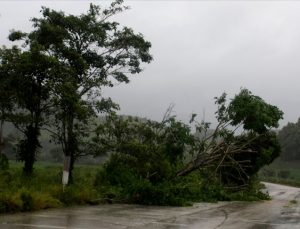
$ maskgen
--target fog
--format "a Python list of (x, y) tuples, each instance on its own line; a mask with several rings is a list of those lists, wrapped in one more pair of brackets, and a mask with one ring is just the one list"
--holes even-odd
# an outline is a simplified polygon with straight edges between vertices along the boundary
[[(121, 84), (113, 88), (103, 90), (103, 96), (108, 96), (121, 105), (120, 113), (145, 117), (157, 120), (161, 120), (169, 104), (175, 104), (174, 112), (182, 121), (187, 121), (192, 113), (198, 113), (200, 118), (214, 123), (214, 113), (216, 109), (213, 97), (221, 95), (224, 91), (231, 97), (238, 93), (241, 87), (247, 88), (255, 94), (283, 110), (285, 114), (281, 126), (287, 123), (296, 121), (300, 115), (299, 104), (300, 92), (299, 88), (300, 82), (300, 2), (294, 1), (194, 1), (125, 1), (124, 5), (129, 5), (131, 9), (114, 17), (122, 25), (126, 25), (143, 34), (145, 38), (152, 43), (151, 53), (155, 59), (149, 64), (143, 66), (145, 70), (138, 75), (132, 75), (130, 84)], [(89, 1), (0, 1), (0, 45), (11, 45), (7, 38), (10, 29), (28, 31), (32, 29), (29, 19), (33, 17), (39, 17), (41, 6), (45, 6), (68, 13), (77, 14), (87, 12), (89, 5)], [(94, 1), (93, 3), (108, 5), (110, 1)]]

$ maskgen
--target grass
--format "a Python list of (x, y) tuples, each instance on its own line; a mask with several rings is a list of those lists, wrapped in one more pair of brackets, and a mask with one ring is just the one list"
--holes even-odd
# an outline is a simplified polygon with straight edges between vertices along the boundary
[[(238, 200), (254, 201), (268, 198), (268, 196), (260, 192), (258, 186), (254, 184), (252, 190), (236, 192), (228, 192), (218, 185), (211, 184), (201, 185), (204, 180), (199, 183), (198, 175), (190, 176), (177, 183), (169, 183), (166, 181), (158, 185), (143, 184), (143, 180), (138, 179), (133, 182), (126, 182), (124, 187), (105, 184), (105, 177), (98, 176), (104, 173), (100, 166), (92, 165), (77, 165), (74, 170), (74, 183), (63, 189), (61, 182), (62, 172), (62, 165), (53, 163), (39, 162), (35, 163), (33, 176), (27, 177), (22, 175), (22, 163), (11, 162), (8, 170), (0, 170), (0, 213), (24, 212), (52, 208), (57, 208), (75, 205), (90, 205), (115, 202), (124, 203), (133, 203), (157, 205), (170, 205), (183, 206), (192, 204), (192, 202), (206, 201), (216, 201), (221, 200), (225, 201)], [(119, 177), (120, 173), (114, 174)]]
[(99, 166), (90, 166), (84, 165), (76, 166), (74, 170), (74, 175), (75, 179), (73, 184), (67, 187), (63, 190), (61, 183), (62, 165), (58, 164), (39, 162), (35, 164), (34, 173), (32, 177), (27, 177), (22, 175), (22, 163), (10, 162), (10, 169), (5, 171), (0, 171), (0, 213), (37, 210), (49, 208), (54, 208), (73, 205), (84, 204), (93, 204), (97, 203), (96, 199), (101, 199), (101, 197), (94, 187), (95, 175)]
[(259, 176), (262, 181), (266, 181), (276, 183), (293, 186), (298, 187), (300, 187), (300, 161), (295, 161), (287, 162), (279, 160), (276, 160), (275, 162), (268, 166), (266, 166), (260, 171)]

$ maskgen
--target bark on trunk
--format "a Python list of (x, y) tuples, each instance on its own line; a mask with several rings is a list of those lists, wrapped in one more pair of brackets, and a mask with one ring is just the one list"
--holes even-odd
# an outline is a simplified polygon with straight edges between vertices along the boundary
[(73, 176), (73, 172), (75, 160), (77, 146), (76, 137), (73, 130), (74, 126), (74, 119), (73, 112), (69, 112), (69, 116), (67, 120), (67, 133), (65, 145), (66, 146), (65, 153), (66, 156), (70, 156), (70, 161), (69, 176), (69, 180), (68, 184), (72, 184), (74, 181)]
[(31, 175), (33, 172), (33, 166), (36, 159), (36, 153), (37, 149), (39, 146), (38, 135), (39, 137), (39, 130), (37, 126), (32, 126), (32, 125), (28, 127), (26, 133), (26, 142), (23, 147), (24, 147), (23, 151), (23, 155), (24, 164), (23, 171), (25, 175)]
[(2, 151), (4, 147), (3, 132), (4, 120), (1, 120), (0, 125), (0, 154), (2, 154)]

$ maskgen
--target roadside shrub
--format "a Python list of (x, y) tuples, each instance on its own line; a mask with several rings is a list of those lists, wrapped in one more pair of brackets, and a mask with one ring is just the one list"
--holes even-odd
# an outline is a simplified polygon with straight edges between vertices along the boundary
[(36, 192), (32, 194), (33, 198), (33, 210), (45, 209), (52, 208), (58, 208), (63, 206), (63, 204), (57, 199), (56, 199), (49, 194), (47, 193)]
[(80, 186), (73, 184), (74, 185), (66, 186), (64, 192), (61, 187), (61, 189), (57, 189), (55, 194), (54, 192), (53, 195), (58, 201), (57, 204), (61, 203), (66, 206), (69, 206), (77, 204), (93, 204), (93, 200), (96, 199), (96, 191), (92, 188), (89, 186)]
[(121, 155), (115, 154), (110, 157), (111, 158), (110, 162), (105, 164), (104, 167), (105, 174), (102, 175), (103, 179), (111, 185), (125, 187), (130, 184), (135, 182), (136, 179), (138, 179), (137, 176), (138, 175), (136, 167), (133, 165), (139, 162), (133, 157), (129, 155)]
[(30, 211), (34, 209), (33, 206), (34, 206), (33, 202), (33, 198), (31, 194), (30, 193), (26, 191), (22, 191), (20, 195), (20, 197), (22, 201), (22, 211)]
[(21, 211), (22, 210), (23, 204), (22, 200), (21, 200), (19, 195), (15, 194), (12, 195), (11, 193), (1, 193), (0, 191), (0, 213), (15, 212)]

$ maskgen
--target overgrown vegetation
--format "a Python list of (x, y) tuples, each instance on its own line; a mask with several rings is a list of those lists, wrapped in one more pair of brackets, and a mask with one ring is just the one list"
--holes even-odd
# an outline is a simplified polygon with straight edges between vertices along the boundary
[[(219, 110), (215, 114), (219, 124), (211, 135), (206, 136), (210, 123), (196, 123), (194, 114), (191, 123), (195, 123), (196, 133), (192, 133), (190, 126), (182, 123), (170, 115), (170, 109), (162, 122), (158, 122), (113, 116), (108, 116), (105, 122), (99, 125), (96, 131), (96, 135), (93, 139), (91, 146), (96, 148), (101, 153), (112, 153), (110, 159), (98, 174), (96, 184), (111, 188), (113, 192), (108, 194), (111, 198), (122, 199), (137, 203), (150, 204), (184, 204), (188, 201), (213, 200), (226, 200), (239, 199), (242, 195), (244, 199), (251, 198), (257, 199), (266, 197), (254, 185), (257, 172), (261, 167), (272, 162), (280, 154), (280, 147), (275, 134), (269, 128), (278, 126), (278, 121), (282, 116), (282, 112), (277, 108), (266, 103), (259, 97), (253, 95), (248, 90), (244, 89), (227, 104), (225, 94), (215, 100)], [(243, 127), (243, 133), (236, 135), (235, 130), (239, 127)]]
[[(105, 174), (105, 169), (99, 169), (99, 166), (77, 166), (73, 173), (77, 178), (75, 183), (69, 186), (63, 191), (61, 183), (61, 166), (53, 163), (37, 163), (31, 179), (22, 175), (22, 167), (21, 163), (11, 162), (9, 170), (1, 171), (0, 176), (0, 213), (4, 213), (37, 210), (51, 208), (57, 208), (75, 205), (92, 205), (102, 203), (135, 203), (151, 205), (168, 205), (185, 206), (197, 201), (214, 202), (220, 200), (228, 201), (233, 200), (245, 200), (249, 201), (267, 199), (267, 196), (258, 191), (260, 187), (257, 182), (253, 183), (252, 189), (235, 192), (228, 191), (216, 183), (209, 183), (213, 180), (206, 180), (199, 174), (194, 174), (187, 177), (178, 179), (173, 182), (165, 181), (155, 185), (144, 179), (140, 179), (132, 174), (111, 174), (108, 179)], [(119, 181), (115, 180), (120, 185), (113, 185), (106, 183), (110, 180), (116, 179), (121, 176), (122, 177)], [(124, 183), (129, 178), (132, 183)]]
[[(105, 154), (110, 155), (109, 159), (98, 172), (85, 172), (83, 168), (78, 168), (76, 183), (68, 186), (64, 192), (60, 184), (61, 174), (61, 168), (52, 168), (48, 166), (44, 170), (36, 169), (30, 180), (14, 167), (8, 169), (7, 159), (2, 159), (1, 180), (1, 198), (2, 212), (25, 211), (76, 204), (97, 203), (97, 199), (102, 201), (159, 205), (187, 205), (197, 201), (240, 200), (254, 200), (265, 199), (269, 197), (261, 192), (256, 177), (258, 170), (263, 166), (272, 162), (279, 154), (279, 149), (276, 137), (268, 128), (276, 125), (282, 114), (276, 107), (271, 106), (258, 97), (252, 95), (248, 90), (243, 90), (227, 104), (225, 94), (215, 100), (218, 105), (216, 116), (220, 123), (211, 136), (206, 136), (210, 124), (202, 122), (196, 123), (194, 114), (190, 122), (195, 124), (196, 133), (191, 131), (191, 126), (183, 123), (171, 115), (171, 109), (167, 111), (162, 122), (148, 120), (122, 116), (118, 116), (114, 114), (107, 116), (103, 122), (99, 123), (87, 146), (97, 155)], [(266, 116), (270, 108), (273, 115), (262, 121), (260, 126), (255, 122), (255, 128), (247, 127), (242, 134), (236, 135), (232, 126), (236, 125), (240, 126), (251, 116), (252, 112), (245, 112), (241, 122), (236, 122), (234, 114), (240, 114), (240, 107), (233, 109), (231, 105), (244, 96), (250, 99), (251, 103), (258, 103), (264, 112), (257, 114)], [(244, 102), (242, 110), (250, 105)], [(231, 124), (231, 130), (227, 127)]]
[[(115, 111), (119, 107), (109, 98), (104, 98), (101, 93), (102, 87), (111, 87), (118, 83), (129, 83), (129, 75), (141, 72), (141, 64), (150, 62), (152, 58), (148, 51), (152, 45), (141, 36), (128, 27), (120, 28), (119, 24), (110, 20), (113, 15), (127, 9), (122, 4), (122, 0), (116, 0), (106, 10), (92, 4), (88, 12), (79, 16), (70, 15), (42, 7), (42, 17), (32, 19), (34, 30), (27, 34), (20, 31), (12, 31), (9, 37), (11, 41), (24, 41), (23, 46), (4, 47), (0, 49), (0, 154), (0, 212), (26, 211), (77, 204), (96, 203), (100, 200), (110, 202), (120, 202), (159, 205), (187, 205), (197, 201), (238, 200), (256, 200), (269, 198), (258, 189), (257, 172), (264, 166), (271, 163), (281, 153), (277, 137), (271, 128), (277, 128), (283, 112), (244, 88), (229, 101), (225, 93), (216, 99), (217, 109), (215, 115), (217, 126), (213, 130), (210, 123), (197, 121), (195, 113), (188, 124), (184, 123), (172, 116), (170, 107), (161, 122), (137, 118), (116, 115)], [(67, 157), (70, 164), (66, 166), (72, 176), (75, 160), (84, 155), (94, 156), (107, 155), (109, 159), (99, 170), (77, 167), (74, 175), (77, 179), (63, 190), (61, 184), (61, 168), (47, 165), (41, 168), (33, 166), (37, 157), (37, 151), (41, 149), (40, 134), (44, 129), (61, 148), (50, 152), (58, 158), (60, 153)], [(10, 168), (7, 159), (1, 152), (3, 145), (3, 126), (4, 122), (10, 122), (21, 131), (22, 137), (18, 143), (17, 158), (24, 163), (22, 174), (19, 166), (12, 164)], [(100, 113), (107, 114), (102, 122), (97, 122)], [(3, 90), (7, 90), (7, 97), (3, 96)], [(283, 171), (279, 176), (288, 176)]]
[(78, 166), (74, 172), (77, 178), (77, 182), (71, 186), (67, 187), (64, 192), (61, 183), (61, 166), (56, 164), (46, 163), (37, 163), (37, 164), (30, 180), (27, 176), (22, 175), (22, 167), (21, 163), (11, 162), (9, 170), (0, 170), (0, 213), (16, 212), (21, 211), (29, 211), (67, 206), (78, 204), (98, 204), (101, 200), (101, 195), (96, 190), (93, 185), (96, 172), (97, 172), (98, 167), (88, 166)]
[[(61, 184), (61, 168), (50, 166), (36, 169), (30, 179), (22, 175), (20, 168), (12, 164), (9, 170), (5, 159), (2, 159), (1, 179), (2, 181), (0, 191), (2, 212), (25, 211), (76, 204), (98, 203), (99, 201), (159, 205), (187, 205), (197, 201), (240, 200), (254, 200), (265, 199), (269, 197), (260, 191), (260, 187), (256, 177), (257, 171), (263, 166), (272, 162), (278, 155), (279, 149), (276, 137), (268, 128), (275, 126), (282, 113), (275, 107), (271, 106), (258, 97), (252, 95), (248, 90), (243, 90), (227, 104), (225, 94), (215, 100), (218, 105), (216, 116), (220, 123), (211, 135), (207, 136), (209, 124), (203, 122), (197, 123), (194, 114), (190, 122), (195, 124), (196, 132), (193, 132), (191, 126), (183, 123), (171, 115), (171, 109), (167, 111), (162, 122), (123, 116), (118, 116), (114, 114), (107, 116), (103, 122), (99, 123), (87, 145), (93, 153), (110, 155), (109, 159), (98, 171), (77, 167), (76, 182), (68, 187), (63, 191)], [(246, 97), (253, 103), (257, 102), (266, 113), (260, 111), (259, 115), (266, 115), (269, 107), (272, 111), (271, 122), (263, 121), (258, 129), (244, 128), (244, 132), (236, 135), (232, 126), (244, 124), (251, 112), (246, 112), (242, 122), (235, 123), (235, 116), (228, 116), (234, 113), (240, 114), (239, 106), (233, 113), (232, 105), (242, 97)], [(242, 109), (248, 106), (244, 102)]]

